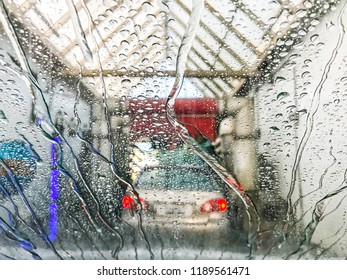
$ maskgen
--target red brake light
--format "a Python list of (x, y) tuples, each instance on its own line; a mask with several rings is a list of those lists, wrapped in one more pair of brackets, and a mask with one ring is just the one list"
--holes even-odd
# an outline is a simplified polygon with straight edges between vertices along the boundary
[(131, 208), (134, 203), (134, 202), (131, 196), (124, 196), (122, 202), (124, 208), (127, 209)]
[[(135, 200), (130, 196), (124, 196), (122, 201), (123, 207), (123, 208), (128, 209), (135, 210), (136, 208), (136, 204), (137, 204)], [(143, 209), (144, 211), (148, 209), (148, 203), (142, 198), (139, 199), (142, 207), (142, 211)]]
[(225, 199), (221, 198), (222, 199), (217, 199), (216, 202), (218, 204), (219, 208), (219, 212), (223, 212), (226, 211), (227, 207), (227, 203)]
[(221, 212), (223, 212), (227, 210), (227, 202), (224, 198), (220, 198), (218, 199), (213, 199), (206, 202), (201, 206), (200, 211), (204, 213)]

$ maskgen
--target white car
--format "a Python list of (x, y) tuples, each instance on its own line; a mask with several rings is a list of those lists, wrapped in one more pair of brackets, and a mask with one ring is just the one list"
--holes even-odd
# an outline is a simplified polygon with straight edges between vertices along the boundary
[(190, 165), (173, 165), (175, 166), (145, 168), (139, 177), (135, 188), (136, 194), (130, 192), (125, 194), (123, 198), (123, 220), (136, 228), (140, 224), (147, 236), (160, 234), (161, 239), (172, 238), (189, 238), (190, 242), (199, 242), (203, 240), (210, 242), (226, 242), (230, 239), (231, 223), (231, 209), (230, 205), (233, 199), (226, 195), (231, 193), (225, 189), (225, 185), (218, 179), (212, 170), (207, 167), (198, 167)]

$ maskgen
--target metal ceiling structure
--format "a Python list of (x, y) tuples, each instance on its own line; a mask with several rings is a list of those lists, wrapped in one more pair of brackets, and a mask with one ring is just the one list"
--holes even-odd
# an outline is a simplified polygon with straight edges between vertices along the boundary
[[(192, 0), (156, 0), (152, 1), (138, 0), (107, 0), (103, 1), (81, 0), (5, 0), (6, 6), (21, 23), (41, 38), (43, 44), (51, 50), (65, 66), (64, 75), (81, 76), (97, 97), (101, 95), (100, 90), (101, 84), (112, 85), (114, 91), (118, 92), (122, 86), (121, 80), (131, 77), (133, 85), (147, 78), (174, 77), (176, 60), (179, 47), (190, 17)], [(261, 64), (275, 46), (282, 44), (280, 38), (288, 34), (289, 30), (298, 26), (308, 15), (308, 11), (319, 1), (311, 0), (269, 0), (265, 1), (247, 0), (205, 0), (205, 8), (200, 23), (199, 29), (188, 58), (186, 75), (192, 84), (207, 97), (220, 98), (235, 94), (243, 84), (245, 78), (257, 75)], [(101, 77), (105, 80), (96, 79)]]

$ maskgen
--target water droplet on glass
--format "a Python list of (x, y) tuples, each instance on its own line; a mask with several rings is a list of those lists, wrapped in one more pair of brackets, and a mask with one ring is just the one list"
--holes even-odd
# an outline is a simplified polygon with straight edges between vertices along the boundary
[(308, 71), (306, 71), (301, 74), (301, 78), (305, 78), (309, 76), (310, 74), (310, 72)]
[(317, 34), (315, 34), (310, 37), (311, 42), (314, 42), (318, 39), (319, 35)]
[(275, 78), (275, 82), (278, 83), (286, 80), (286, 78), (284, 77), (278, 76)]
[(307, 14), (307, 10), (300, 9), (302, 10), (297, 11), (295, 15), (299, 17), (300, 18), (304, 18)]
[(287, 92), (280, 92), (277, 96), (276, 98), (278, 99), (276, 100), (280, 100), (288, 96), (290, 94)]
[(276, 126), (271, 126), (270, 129), (274, 131), (279, 131), (280, 129)]
[(4, 110), (0, 110), (0, 120), (7, 120), (7, 118), (4, 112), (2, 111)]

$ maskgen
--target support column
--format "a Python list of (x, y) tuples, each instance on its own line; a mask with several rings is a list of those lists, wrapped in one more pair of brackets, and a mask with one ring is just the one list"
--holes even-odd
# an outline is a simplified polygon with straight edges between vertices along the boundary
[(253, 97), (229, 97), (226, 103), (226, 107), (227, 117), (221, 122), (219, 130), (219, 136), (221, 140), (221, 146), (224, 159), (227, 168), (234, 173), (241, 184), (247, 191), (252, 190), (255, 188), (257, 180), (256, 176), (257, 172), (255, 136), (255, 131), (253, 111)]

